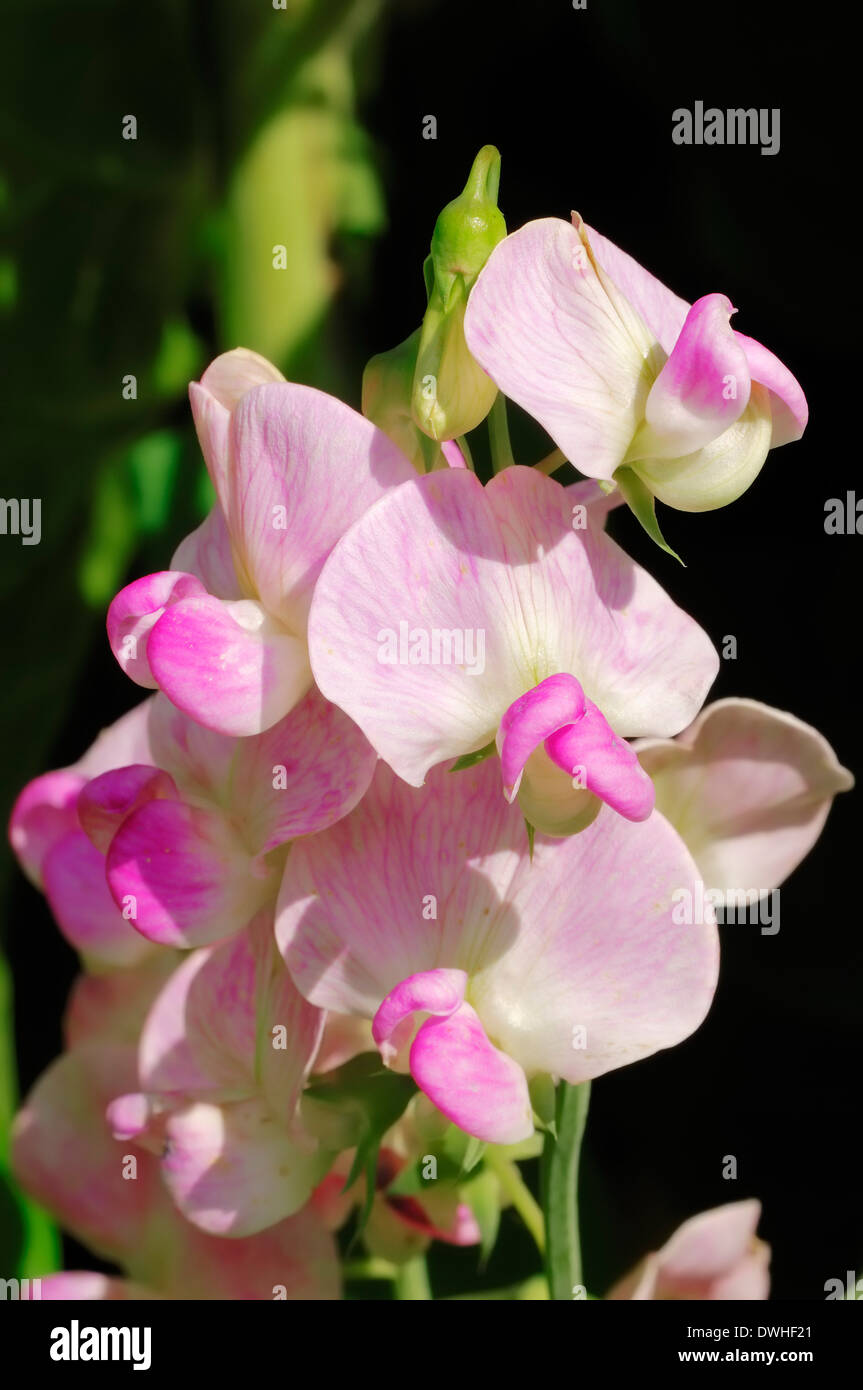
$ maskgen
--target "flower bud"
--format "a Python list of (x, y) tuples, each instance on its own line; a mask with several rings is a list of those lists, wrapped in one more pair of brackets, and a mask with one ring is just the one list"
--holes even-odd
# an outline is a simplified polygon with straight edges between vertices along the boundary
[(472, 356), (464, 338), (464, 318), (468, 295), (493, 248), (506, 236), (505, 222), (496, 203), (500, 171), (500, 155), (493, 146), (485, 146), (477, 155), (463, 193), (445, 207), (438, 218), (432, 238), (430, 264), (426, 267), (429, 301), (421, 330), (412, 387), (411, 412), (414, 423), (425, 435), (436, 441), (450, 440), (475, 428), (487, 416), (498, 390)]

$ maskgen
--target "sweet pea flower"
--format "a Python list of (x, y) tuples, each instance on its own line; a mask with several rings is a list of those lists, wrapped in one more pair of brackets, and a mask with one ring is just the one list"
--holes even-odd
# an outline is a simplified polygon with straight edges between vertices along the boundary
[(537, 835), (531, 862), (518, 809), (499, 795), (497, 770), (488, 760), (454, 775), (438, 768), (418, 793), (380, 764), (371, 788), (356, 810), (331, 829), (292, 847), (277, 907), (277, 940), (298, 988), (316, 1006), (373, 1019), (372, 1033), (386, 1065), (407, 1072), (439, 1110), (469, 1135), (501, 1145), (519, 1142), (534, 1132), (528, 1080), (545, 1074), (579, 1083), (683, 1040), (703, 1021), (715, 989), (718, 947), (714, 920), (681, 928), (672, 921), (672, 893), (697, 878), (697, 868), (679, 836), (658, 813), (637, 826), (605, 809), (581, 835), (561, 841)]
[(704, 880), (722, 900), (730, 892), (755, 889), (767, 892), (780, 885), (809, 852), (821, 833), (835, 794), (853, 788), (854, 778), (839, 762), (827, 740), (816, 730), (790, 714), (751, 700), (731, 698), (706, 705), (692, 725), (671, 741), (646, 739), (635, 744), (639, 760), (654, 781), (658, 808), (673, 825), (689, 847)]
[(707, 294), (690, 306), (574, 213), (572, 224), (557, 218), (533, 220), (494, 249), (472, 292), (464, 323), (469, 349), (501, 391), (530, 412), (582, 474), (611, 482), (622, 465), (629, 467), (656, 498), (682, 511), (703, 511), (723, 506), (739, 497), (756, 478), (770, 449), (802, 437), (809, 413), (803, 391), (788, 369), (764, 346), (729, 326), (734, 309), (724, 294)]
[(12, 813), (9, 837), (25, 868), (44, 888), (62, 930), (88, 961), (110, 967), (134, 963), (156, 944), (187, 948), (217, 940), (241, 929), (261, 907), (275, 900), (287, 843), (294, 837), (315, 832), (354, 807), (374, 774), (375, 754), (356, 726), (312, 689), (284, 719), (263, 734), (236, 740), (204, 729), (158, 694), (106, 730), (76, 767), (35, 779), (22, 793)]
[(755, 1235), (761, 1212), (761, 1205), (756, 1199), (729, 1204), (701, 1213), (685, 1222), (659, 1251), (650, 1255), (607, 1294), (609, 1300), (656, 1300), (755, 1301), (768, 1299), (770, 1248)]
[(153, 762), (148, 730), (149, 702), (144, 702), (103, 731), (85, 754), (75, 765), (39, 776), (26, 785), (15, 802), (9, 822), (9, 841), (25, 874), (35, 886), (44, 892), (63, 935), (88, 964), (102, 968), (127, 967), (146, 958), (154, 948), (125, 921), (110, 892), (105, 877), (105, 858), (85, 834), (78, 816), (79, 797), (88, 783), (129, 764), (135, 766)]
[(80, 981), (74, 994), (98, 994), (98, 1004), (73, 997), (71, 1037), (67, 1019), (68, 1050), (39, 1078), (14, 1122), (12, 1152), (13, 1171), (22, 1188), (54, 1214), (60, 1224), (99, 1256), (119, 1265), (131, 1280), (100, 1283), (101, 1276), (80, 1273), (54, 1276), (43, 1283), (42, 1298), (70, 1299), (162, 1297), (181, 1300), (336, 1299), (339, 1295), (339, 1269), (335, 1247), (321, 1220), (308, 1206), (258, 1235), (229, 1241), (201, 1232), (181, 1216), (162, 1183), (157, 1159), (145, 1150), (115, 1142), (106, 1119), (107, 1106), (137, 1083), (137, 1060), (134, 1036), (142, 1007), (154, 997), (169, 953), (161, 953), (156, 962)]
[(107, 1113), (114, 1135), (155, 1151), (167, 1188), (183, 1216), (211, 1235), (239, 1237), (257, 1234), (301, 1209), (332, 1160), (303, 1125), (298, 1112), (301, 1093), (321, 1039), (324, 1015), (301, 997), (276, 952), (270, 915), (262, 913), (242, 934), (220, 945), (193, 952), (177, 967), (154, 1002), (142, 1030), (138, 1052), (139, 1088), (114, 1098)]
[(306, 642), (307, 613), (318, 572), (335, 542), (364, 511), (396, 484), (416, 475), (411, 464), (381, 430), (339, 401), (315, 389), (285, 382), (275, 368), (257, 355), (239, 349), (219, 357), (189, 390), (197, 433), (218, 500), (206, 521), (180, 545), (169, 569), (132, 582), (115, 597), (108, 612), (109, 641), (120, 665), (141, 686), (161, 689), (176, 706), (205, 727), (227, 735), (242, 736), (263, 732), (287, 714), (312, 686)]
[(381, 499), (335, 547), (318, 580), (308, 627), (312, 664), (319, 689), (353, 718), (382, 758), (407, 782), (419, 787), (431, 766), (497, 745), (505, 795), (519, 800), (529, 822), (543, 833), (567, 836), (591, 821), (603, 800), (628, 819), (643, 820), (653, 807), (653, 787), (625, 739), (638, 736), (671, 737), (694, 718), (718, 669), (718, 657), (706, 634), (601, 529), (602, 509), (591, 518), (588, 492), (576, 494), (532, 469), (512, 466), (483, 487), (470, 471), (452, 470), (417, 478)]

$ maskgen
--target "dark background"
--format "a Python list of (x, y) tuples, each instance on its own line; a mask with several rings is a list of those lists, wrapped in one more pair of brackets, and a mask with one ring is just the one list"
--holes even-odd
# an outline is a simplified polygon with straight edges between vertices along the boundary
[[(850, 40), (834, 28), (837, 10), (764, 1), (699, 7), (670, 0), (590, 0), (584, 12), (561, 0), (518, 4), (396, 2), (357, 45), (354, 60), (361, 155), (382, 177), (388, 221), (381, 235), (336, 223), (329, 240), (341, 281), (317, 330), (281, 364), (289, 374), (358, 401), (363, 361), (408, 336), (425, 308), (421, 267), (437, 211), (461, 189), (477, 148), (489, 141), (503, 154), (500, 202), (509, 226), (575, 209), (687, 299), (723, 290), (739, 310), (734, 326), (766, 343), (797, 375), (808, 395), (812, 420), (803, 441), (773, 453), (754, 487), (729, 509), (694, 517), (661, 509), (666, 538), (688, 561), (685, 571), (648, 543), (630, 516), (614, 515), (611, 530), (716, 640), (736, 635), (738, 659), (724, 662), (712, 696), (745, 695), (791, 711), (823, 731), (852, 772), (856, 764), (859, 538), (824, 534), (824, 504), (857, 484), (859, 219), (849, 210), (859, 182)], [(167, 564), (173, 547), (195, 520), (198, 465), (182, 390), (168, 381), (122, 412), (104, 401), (121, 374), (155, 351), (161, 314), (180, 315), (195, 334), (201, 361), (228, 346), (207, 219), (254, 123), (250, 114), (267, 81), (242, 79), (243, 38), (267, 21), (259, 4), (13, 5), (7, 3), (2, 217), (20, 267), (20, 298), (6, 318), (3, 496), (43, 496), (43, 545), (27, 549), (0, 537), (4, 652), (4, 811), (26, 777), (76, 759), (98, 731), (137, 699), (106, 649), (98, 580), (81, 597), (80, 556), (126, 525), (125, 542), (107, 568), (117, 583)], [(855, 879), (859, 824), (855, 795), (839, 798), (820, 843), (782, 889), (782, 931), (771, 937), (748, 925), (724, 928), (721, 983), (709, 1020), (687, 1044), (595, 1083), (587, 1137), (583, 1201), (589, 1287), (601, 1290), (691, 1213), (750, 1195), (763, 1201), (761, 1233), (773, 1246), (773, 1297), (823, 1300), (825, 1280), (862, 1268), (863, 1236), (859, 1173), (860, 918)], [(60, 1049), (58, 1018), (76, 965), (38, 895), (10, 871), (4, 942), (16, 982), (16, 1031), (22, 1091)], [(705, 105), (781, 108), (781, 152), (772, 158), (753, 147), (675, 147), (671, 139), (673, 109)], [(148, 526), (110, 512), (110, 478), (140, 491), (148, 460), (128, 474), (127, 449), (145, 430), (174, 440), (168, 500)], [(516, 1278), (533, 1259), (511, 1214), (486, 1279), (492, 1285)], [(150, 117), (154, 140), (137, 142), (132, 172), (112, 166), (118, 110)], [(431, 1273), (442, 1293), (474, 1284), (475, 1256), (440, 1251)], [(109, 521), (94, 538), (93, 502), (108, 478)], [(514, 423), (525, 463), (545, 452), (536, 434)], [(724, 1155), (737, 1156), (738, 1181), (721, 1179)], [(346, 6), (320, 4), (321, 31)], [(422, 139), (423, 116), (437, 116), (437, 140)], [(93, 1268), (93, 1258), (71, 1247), (70, 1259)]]

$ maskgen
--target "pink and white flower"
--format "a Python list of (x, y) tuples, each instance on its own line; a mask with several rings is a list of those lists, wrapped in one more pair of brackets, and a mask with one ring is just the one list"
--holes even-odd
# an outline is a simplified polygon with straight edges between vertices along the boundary
[(290, 711), (312, 686), (306, 640), (308, 611), (317, 575), (333, 544), (364, 511), (390, 489), (415, 474), (411, 464), (383, 432), (341, 402), (315, 389), (285, 382), (278, 371), (258, 355), (238, 349), (218, 358), (189, 390), (198, 435), (218, 500), (208, 518), (179, 548), (169, 569), (133, 582), (116, 595), (108, 614), (109, 641), (120, 664), (137, 684), (162, 690), (175, 706), (206, 727), (226, 735), (243, 736), (266, 731)]
[[(519, 798), (526, 817), (539, 831), (563, 836), (584, 827), (604, 800), (626, 818), (640, 820), (651, 813), (654, 790), (625, 739), (640, 736), (670, 737), (693, 720), (718, 669), (718, 656), (704, 631), (586, 515), (582, 523), (583, 498), (531, 469), (513, 466), (482, 487), (472, 472), (451, 470), (414, 480), (390, 493), (356, 523), (334, 549), (318, 580), (308, 627), (312, 665), (319, 688), (355, 720), (381, 757), (413, 787), (438, 763), (498, 744), (505, 795)], [(457, 638), (465, 651), (472, 636), (484, 662), (458, 661)], [(382, 640), (390, 632), (407, 636), (399, 651), (386, 651)], [(442, 659), (430, 663), (435, 633)]]
[(701, 511), (727, 505), (750, 486), (772, 448), (802, 437), (809, 413), (803, 391), (789, 370), (764, 346), (729, 326), (734, 307), (723, 294), (708, 294), (689, 306), (628, 255), (573, 215), (573, 224), (552, 217), (531, 222), (496, 246), (472, 290), (464, 323), (469, 348), (502, 392), (530, 412), (582, 474), (611, 482), (622, 465), (630, 466), (658, 499), (682, 511)]
[(672, 894), (682, 884), (694, 883), (698, 871), (680, 837), (658, 813), (639, 826), (603, 810), (583, 834), (561, 842), (537, 836), (532, 862), (527, 852), (520, 813), (499, 796), (496, 768), (487, 761), (457, 774), (439, 768), (417, 793), (381, 765), (363, 803), (337, 826), (292, 847), (277, 908), (277, 939), (297, 986), (318, 1007), (373, 1019), (373, 1036), (387, 1065), (409, 1073), (436, 1106), (467, 1133), (494, 1143), (516, 1143), (534, 1132), (528, 1080), (546, 1074), (579, 1083), (680, 1041), (701, 1024), (712, 999), (718, 968), (715, 924), (678, 927), (672, 921)]
[(755, 1301), (768, 1299), (770, 1248), (755, 1236), (762, 1209), (758, 1201), (748, 1200), (729, 1204), (701, 1213), (685, 1222), (658, 1252), (651, 1254), (608, 1293), (608, 1299), (641, 1301), (656, 1300)]
[(301, 998), (274, 947), (271, 918), (264, 912), (242, 934), (218, 946), (192, 952), (173, 973), (155, 1000), (142, 1030), (138, 1051), (138, 1086), (113, 1099), (107, 1111), (114, 1136), (155, 1151), (167, 1189), (185, 1217), (210, 1235), (241, 1237), (257, 1234), (301, 1209), (333, 1160), (303, 1124), (299, 1114), (300, 1096), (320, 1043), (325, 1015)]
[(855, 779), (839, 762), (828, 741), (816, 730), (790, 714), (751, 700), (731, 698), (706, 705), (693, 724), (673, 740), (644, 740), (635, 745), (639, 760), (655, 783), (658, 808), (680, 833), (699, 866), (704, 882), (720, 893), (748, 888), (770, 890), (782, 883), (812, 848), (821, 833), (835, 794), (852, 789)]

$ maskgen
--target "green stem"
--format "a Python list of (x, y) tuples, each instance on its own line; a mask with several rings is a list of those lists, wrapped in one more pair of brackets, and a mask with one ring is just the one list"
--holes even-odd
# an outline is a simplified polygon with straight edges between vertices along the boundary
[(505, 397), (498, 392), (488, 416), (489, 439), (493, 470), (496, 474), (514, 465), (515, 461), (513, 456), (509, 432)]
[(542, 1211), (523, 1179), (517, 1164), (489, 1146), (484, 1153), (484, 1161), (497, 1178), (503, 1191), (518, 1213), (541, 1253), (545, 1252), (545, 1229)]
[(475, 472), (475, 467), (471, 451), (466, 436), (462, 435), (456, 437), (456, 442), (461, 450), (469, 470)]
[(535, 470), (549, 476), (552, 474), (567, 461), (566, 456), (558, 447), (548, 455), (537, 462), (534, 466)]
[(589, 1101), (590, 1083), (575, 1086), (560, 1081), (556, 1099), (556, 1138), (550, 1133), (546, 1135), (541, 1164), (541, 1188), (546, 1227), (546, 1272), (552, 1301), (572, 1300), (574, 1287), (583, 1284), (578, 1215), (578, 1186), (579, 1160)]
[(425, 1258), (419, 1254), (398, 1267), (395, 1279), (395, 1296), (399, 1301), (423, 1301), (432, 1299)]

